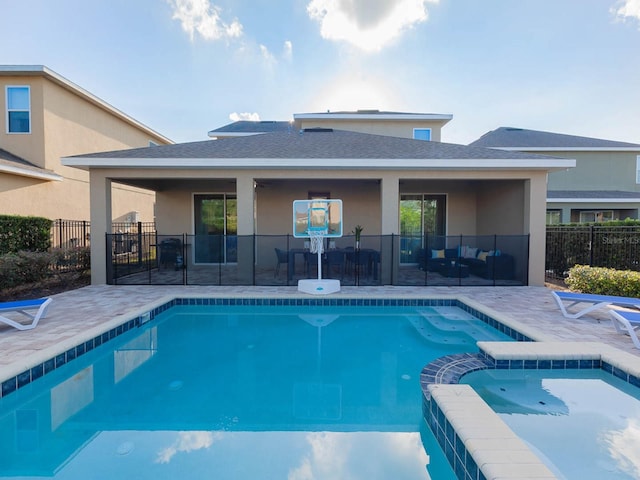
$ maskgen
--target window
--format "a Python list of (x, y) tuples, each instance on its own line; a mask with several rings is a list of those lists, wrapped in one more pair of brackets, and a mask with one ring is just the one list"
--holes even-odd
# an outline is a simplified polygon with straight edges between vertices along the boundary
[(614, 220), (613, 211), (609, 210), (610, 211), (580, 211), (580, 223), (596, 223), (609, 221)]
[(235, 194), (193, 194), (194, 206), (195, 246), (194, 263), (237, 263), (237, 200)]
[(547, 210), (546, 215), (546, 224), (549, 225), (557, 225), (561, 223), (561, 211), (559, 210)]
[(423, 240), (426, 235), (434, 235), (441, 236), (446, 234), (446, 195), (418, 194), (402, 194), (400, 204), (400, 234), (401, 238), (400, 257), (401, 263), (416, 263), (419, 251), (423, 246)]
[(6, 93), (7, 119), (7, 133), (30, 133), (30, 87), (26, 86), (6, 86)]
[(640, 156), (637, 156), (636, 161), (636, 183), (639, 184), (640, 184)]
[(413, 138), (419, 140), (431, 141), (431, 130), (430, 128), (422, 129), (418, 128), (414, 128), (413, 133)]

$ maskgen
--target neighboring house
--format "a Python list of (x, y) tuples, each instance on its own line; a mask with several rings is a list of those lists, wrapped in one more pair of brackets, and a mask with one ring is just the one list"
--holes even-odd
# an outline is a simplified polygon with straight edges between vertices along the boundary
[(453, 118), (451, 114), (412, 113), (402, 112), (391, 112), (375, 110), (360, 110), (352, 112), (348, 111), (294, 114), (293, 122), (281, 121), (238, 121), (208, 132), (209, 137), (218, 139), (277, 132), (283, 132), (298, 131), (309, 128), (331, 128), (356, 132), (431, 141), (441, 141), (441, 128)]
[(547, 204), (547, 224), (597, 222), (612, 220), (638, 219), (640, 206), (640, 144), (621, 142), (508, 127), (501, 127), (484, 135), (479, 139), (471, 143), (470, 146), (495, 148), (502, 150), (534, 153), (576, 159), (576, 167), (569, 170), (551, 172), (548, 179)]
[[(0, 214), (40, 216), (52, 219), (89, 220), (89, 173), (62, 165), (60, 158), (81, 153), (171, 144), (170, 140), (154, 131), (44, 66), (5, 66), (0, 66), (0, 200)], [(111, 207), (113, 220), (128, 221), (154, 221), (155, 192), (136, 185), (114, 184), (113, 201)]]
[[(516, 267), (525, 273), (524, 283), (541, 286), (544, 281), (546, 182), (548, 172), (567, 169), (575, 165), (575, 161), (528, 153), (514, 152), (332, 129), (331, 123), (313, 124), (316, 128), (307, 128), (305, 123), (336, 115), (336, 126), (343, 126), (342, 119), (359, 115), (355, 113), (295, 115), (305, 127), (260, 134), (206, 141), (81, 155), (62, 159), (64, 165), (90, 171), (92, 193), (91, 218), (93, 231), (108, 232), (112, 219), (108, 208), (113, 194), (112, 183), (119, 182), (156, 190), (156, 222), (159, 236), (186, 234), (188, 253), (184, 260), (192, 270), (198, 266), (234, 264), (240, 283), (251, 280), (254, 270), (262, 265), (272, 266), (275, 259), (272, 236), (289, 245), (292, 232), (292, 204), (294, 200), (320, 197), (342, 199), (345, 234), (359, 224), (365, 227), (364, 235), (376, 236), (376, 248), (383, 253), (379, 284), (396, 283), (398, 266), (403, 262), (403, 236), (446, 235), (455, 240), (455, 236), (514, 236), (525, 240), (523, 262)], [(440, 128), (451, 116), (397, 114), (417, 121), (401, 120), (401, 128), (410, 138), (416, 129), (431, 129), (431, 139), (440, 138)], [(107, 282), (105, 252), (109, 251), (104, 235), (98, 235), (92, 243), (92, 283), (99, 284)], [(217, 236), (234, 236), (233, 252), (227, 250), (230, 244), (218, 245), (220, 256), (208, 240)], [(363, 122), (389, 122), (388, 114), (363, 113)], [(402, 214), (412, 214), (418, 222), (408, 231)]]

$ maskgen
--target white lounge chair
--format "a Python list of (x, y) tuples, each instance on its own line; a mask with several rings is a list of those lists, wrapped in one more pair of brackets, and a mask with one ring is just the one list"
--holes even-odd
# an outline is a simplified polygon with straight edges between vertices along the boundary
[(636, 348), (640, 349), (640, 340), (637, 335), (636, 331), (640, 329), (640, 312), (634, 312), (619, 310), (612, 310), (610, 312), (612, 322), (617, 332), (628, 334), (633, 342)]
[[(640, 309), (640, 298), (601, 295), (571, 292), (556, 291), (552, 291), (552, 294), (563, 314), (567, 318), (575, 319), (593, 311), (611, 305)], [(579, 304), (589, 305), (580, 310), (576, 313), (571, 313), (566, 309)], [(565, 307), (565, 302), (571, 302)]]
[[(0, 303), (0, 323), (4, 323), (19, 330), (27, 330), (35, 328), (41, 318), (45, 317), (48, 307), (52, 300), (51, 298), (43, 298), (42, 299), (5, 302)], [(4, 313), (8, 313), (9, 312), (17, 312), (31, 319), (31, 324), (23, 324), (2, 315)], [(32, 311), (36, 310), (35, 314), (28, 311)]]

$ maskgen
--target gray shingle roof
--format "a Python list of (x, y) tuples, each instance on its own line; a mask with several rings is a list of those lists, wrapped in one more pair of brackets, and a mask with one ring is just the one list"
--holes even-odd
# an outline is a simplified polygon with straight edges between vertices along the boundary
[(329, 129), (307, 129), (300, 132), (277, 132), (258, 135), (167, 145), (81, 155), (75, 156), (85, 158), (228, 158), (271, 158), (308, 159), (464, 159), (548, 159), (552, 157), (529, 153), (509, 152), (479, 147), (418, 140)]
[(49, 173), (53, 173), (48, 170), (43, 169), (5, 150), (0, 149), (0, 165), (4, 165), (10, 167), (16, 167), (24, 170), (36, 172)]
[(217, 133), (266, 133), (279, 131), (282, 132), (288, 132), (292, 127), (291, 122), (285, 121), (237, 121), (210, 131), (209, 135), (214, 135)]
[(485, 134), (477, 140), (468, 145), (472, 146), (494, 148), (556, 148), (560, 149), (567, 148), (636, 148), (640, 151), (640, 145), (631, 143), (614, 141), (585, 137), (539, 131), (510, 127), (501, 127)]
[(551, 190), (547, 192), (547, 199), (562, 199), (566, 198), (585, 199), (640, 199), (640, 192), (618, 191), (610, 191), (588, 190), (581, 191), (571, 190)]

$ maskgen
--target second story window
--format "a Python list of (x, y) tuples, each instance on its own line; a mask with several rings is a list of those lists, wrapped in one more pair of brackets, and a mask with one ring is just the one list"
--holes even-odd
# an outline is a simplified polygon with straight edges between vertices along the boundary
[(7, 133), (31, 133), (30, 110), (30, 86), (6, 86), (7, 125)]
[(429, 128), (414, 128), (413, 133), (413, 138), (415, 139), (429, 141), (431, 140), (431, 129)]
[(636, 184), (640, 184), (640, 154), (636, 159)]

